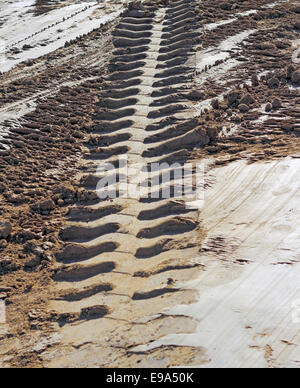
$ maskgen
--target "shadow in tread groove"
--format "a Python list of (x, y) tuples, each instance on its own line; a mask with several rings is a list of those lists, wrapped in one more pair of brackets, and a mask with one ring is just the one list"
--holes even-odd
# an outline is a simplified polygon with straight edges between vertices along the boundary
[(129, 106), (135, 105), (138, 103), (138, 99), (134, 98), (129, 98), (121, 100), (115, 100), (112, 98), (105, 98), (107, 99), (102, 99), (95, 105), (102, 107), (102, 108), (115, 109), (120, 109)]
[(195, 13), (192, 11), (187, 11), (189, 12), (184, 11), (180, 13), (179, 16), (169, 17), (164, 23), (164, 25), (171, 25), (175, 24), (176, 25), (177, 23), (188, 19), (189, 21), (194, 18), (195, 18)]
[(94, 118), (96, 119), (94, 120), (107, 121), (115, 121), (121, 119), (125, 117), (133, 116), (135, 113), (136, 112), (135, 109), (123, 109), (125, 110), (120, 110), (115, 112), (113, 111), (100, 111), (97, 113), (96, 111)]
[(126, 17), (124, 18), (123, 18), (121, 22), (126, 24), (135, 25), (151, 25), (152, 27), (153, 19), (149, 18), (145, 19), (141, 19)]
[(113, 287), (109, 284), (102, 284), (94, 286), (91, 287), (87, 287), (80, 291), (76, 290), (68, 290), (60, 294), (56, 299), (57, 300), (62, 300), (71, 302), (78, 301), (85, 299), (100, 293), (112, 291)]
[(151, 39), (144, 38), (140, 39), (136, 39), (120, 38), (115, 38), (114, 40), (113, 38), (113, 43), (116, 48), (136, 47), (140, 47), (143, 46), (148, 45), (151, 43)]
[(179, 94), (173, 94), (163, 98), (153, 101), (150, 105), (150, 107), (158, 107), (176, 103), (185, 101), (183, 94), (177, 93)]
[(153, 26), (148, 24), (129, 24), (122, 21), (117, 27), (117, 29), (124, 30), (132, 31), (134, 32), (151, 31), (153, 28)]
[(129, 150), (129, 147), (125, 146), (119, 146), (121, 147), (109, 148), (97, 148), (84, 155), (84, 158), (90, 160), (102, 160), (110, 158), (111, 156), (118, 155), (126, 154)]
[(176, 77), (172, 77), (164, 79), (160, 81), (154, 82), (153, 85), (154, 88), (163, 88), (161, 87), (177, 84), (185, 84), (191, 81), (191, 76), (174, 76)]
[(109, 146), (113, 145), (117, 143), (124, 142), (128, 140), (132, 137), (132, 135), (128, 133), (122, 133), (122, 134), (107, 136), (98, 136), (92, 135), (89, 139), (85, 145), (88, 147), (105, 146)]
[(148, 114), (148, 118), (155, 119), (155, 118), (159, 118), (169, 116), (172, 114), (185, 110), (186, 108), (185, 106), (177, 104), (178, 105), (173, 105), (167, 106), (163, 108), (153, 111)]
[(111, 223), (93, 228), (87, 228), (76, 226), (71, 226), (66, 228), (59, 233), (59, 237), (62, 241), (67, 242), (86, 242), (97, 238), (107, 234), (116, 233), (120, 229), (120, 225), (117, 223)]
[(128, 97), (137, 96), (135, 95), (139, 94), (140, 90), (139, 88), (131, 88), (133, 89), (121, 90), (114, 90), (101, 93), (100, 98), (119, 99), (123, 99)]
[(140, 46), (138, 47), (133, 47), (123, 48), (118, 49), (113, 52), (113, 55), (117, 57), (118, 56), (125, 56), (127, 57), (129, 55), (141, 54), (146, 52), (149, 50), (148, 46)]
[(56, 270), (55, 274), (52, 276), (55, 281), (65, 282), (79, 282), (97, 276), (101, 274), (112, 272), (116, 267), (115, 262), (105, 262), (97, 264), (86, 266), (76, 265), (59, 269), (60, 270)]
[(122, 206), (114, 205), (110, 205), (112, 206), (108, 206), (97, 209), (82, 207), (71, 208), (68, 213), (67, 216), (69, 220), (74, 221), (87, 222), (91, 222), (106, 216), (119, 213), (123, 209)]
[(169, 288), (162, 288), (164, 289), (151, 290), (153, 291), (145, 292), (135, 292), (132, 298), (134, 300), (143, 300), (155, 298), (169, 293), (174, 293), (182, 290), (179, 289)]
[(131, 120), (126, 120), (117, 122), (114, 123), (102, 121), (101, 123), (97, 124), (92, 127), (92, 132), (96, 132), (100, 134), (110, 133), (118, 131), (124, 129), (129, 128), (135, 123)]
[(191, 210), (187, 209), (184, 202), (182, 201), (171, 201), (166, 204), (150, 210), (141, 211), (137, 218), (140, 220), (152, 220), (170, 215), (185, 214), (191, 212)]
[(158, 61), (161, 62), (166, 62), (173, 59), (177, 59), (179, 57), (183, 57), (187, 60), (188, 57), (191, 50), (187, 48), (181, 48), (176, 50), (175, 50), (172, 52), (166, 54), (162, 54), (158, 56)]
[(119, 72), (117, 71), (123, 72), (127, 72), (133, 70), (139, 69), (144, 67), (146, 62), (138, 61), (132, 63), (130, 62), (123, 62), (122, 59), (119, 61), (115, 60), (108, 66), (110, 72)]
[(76, 244), (67, 244), (62, 251), (56, 254), (56, 258), (58, 262), (68, 263), (84, 261), (101, 254), (115, 251), (119, 246), (119, 244), (114, 242), (105, 242), (93, 247), (86, 247)]
[[(164, 252), (167, 252), (173, 250), (182, 250), (196, 247), (197, 243), (193, 242), (185, 241), (180, 240), (180, 244), (178, 241), (171, 239), (165, 239), (157, 243), (150, 246), (138, 248), (135, 255), (136, 259), (147, 259), (155, 257)], [(167, 271), (172, 270), (171, 268), (176, 269), (181, 269), (176, 266), (168, 266), (154, 272), (155, 273), (159, 273)], [(136, 276), (144, 277), (140, 275), (136, 275)], [(197, 266), (193, 265), (192, 267)]]
[(71, 324), (80, 321), (87, 321), (92, 320), (99, 319), (104, 317), (110, 312), (107, 306), (99, 305), (98, 306), (94, 306), (86, 308), (83, 308), (80, 313), (64, 313), (59, 315), (58, 318), (58, 322), (61, 328), (67, 324)]
[(185, 218), (179, 217), (174, 218), (174, 219), (163, 222), (156, 226), (149, 228), (142, 229), (137, 235), (137, 238), (145, 238), (149, 239), (158, 237), (162, 235), (170, 235), (183, 233), (191, 231), (197, 228), (198, 223), (193, 220)]
[(135, 78), (140, 77), (143, 75), (143, 71), (141, 70), (136, 70), (132, 71), (125, 71), (112, 73), (106, 80), (109, 81), (117, 81), (134, 79)]
[(169, 128), (161, 133), (152, 135), (146, 138), (145, 137), (144, 143), (150, 143), (161, 142), (161, 141), (170, 139), (184, 134), (191, 130), (196, 128), (199, 124), (199, 123), (198, 119), (193, 119), (173, 127)]
[(172, 117), (168, 117), (160, 121), (159, 123), (151, 124), (148, 125), (145, 130), (148, 131), (157, 131), (163, 129), (167, 127), (175, 124), (176, 122), (176, 118)]
[(112, 34), (113, 36), (121, 38), (137, 39), (146, 38), (150, 38), (152, 34), (152, 32), (150, 31), (131, 31), (127, 29), (116, 29)]

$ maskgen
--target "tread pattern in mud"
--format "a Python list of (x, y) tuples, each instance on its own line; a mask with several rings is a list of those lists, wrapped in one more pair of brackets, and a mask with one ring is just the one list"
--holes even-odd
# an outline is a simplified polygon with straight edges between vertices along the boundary
[[(107, 315), (120, 317), (117, 307), (119, 302), (118, 295), (127, 295), (132, 305), (131, 310), (135, 311), (135, 304), (142, 300), (155, 298), (174, 293), (180, 290), (168, 284), (168, 271), (195, 268), (186, 262), (197, 254), (196, 241), (198, 237), (198, 210), (187, 210), (184, 199), (176, 199), (176, 177), (172, 177), (168, 184), (164, 184), (159, 180), (151, 190), (156, 194), (155, 198), (143, 198), (139, 199), (118, 197), (113, 200), (99, 200), (95, 189), (100, 178), (96, 168), (103, 163), (111, 163), (114, 167), (112, 173), (120, 179), (122, 172), (118, 160), (120, 156), (127, 157), (128, 168), (139, 163), (146, 167), (153, 162), (185, 162), (190, 154), (186, 151), (195, 144), (203, 142), (203, 134), (198, 127), (198, 121), (189, 117), (186, 95), (193, 70), (186, 63), (191, 57), (194, 40), (193, 24), (189, 20), (195, 16), (191, 9), (190, 1), (173, 1), (168, 8), (150, 8), (146, 12), (127, 11), (114, 31), (113, 42), (115, 49), (109, 68), (110, 72), (101, 91), (95, 111), (93, 132), (86, 146), (83, 173), (79, 180), (81, 188), (89, 191), (88, 200), (70, 209), (68, 215), (68, 225), (59, 235), (65, 246), (57, 255), (58, 268), (54, 277), (61, 294), (56, 303), (64, 303), (60, 309), (64, 310), (65, 303), (72, 303), (73, 313), (83, 320), (91, 315), (82, 313), (82, 308), (93, 308), (98, 294), (103, 294), (101, 300), (106, 307)], [(164, 285), (154, 279), (149, 286), (140, 281), (143, 277), (165, 272)], [(165, 199), (161, 195), (168, 188), (175, 198)], [(91, 316), (98, 320), (99, 313)], [(177, 263), (170, 266), (170, 259)], [(126, 276), (126, 281), (118, 280)]]

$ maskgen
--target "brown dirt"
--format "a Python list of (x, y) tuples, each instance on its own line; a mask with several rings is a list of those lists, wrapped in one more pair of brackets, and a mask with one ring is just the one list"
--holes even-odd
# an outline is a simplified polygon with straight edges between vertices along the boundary
[[(70, 269), (58, 269), (56, 259), (64, 248), (60, 233), (66, 230), (70, 207), (76, 203), (82, 206), (76, 217), (83, 222), (101, 218), (99, 214), (83, 210), (87, 203), (92, 204), (97, 200), (94, 190), (87, 190), (87, 182), (77, 180), (87, 167), (86, 160), (92, 160), (100, 155), (104, 157), (128, 151), (117, 144), (130, 139), (107, 133), (104, 120), (115, 120), (114, 108), (118, 109), (116, 119), (130, 120), (125, 126), (130, 126), (136, 101), (133, 96), (125, 96), (124, 106), (109, 106), (110, 87), (140, 76), (139, 69), (129, 69), (123, 79), (116, 79), (121, 72), (110, 66), (117, 61), (111, 56), (114, 49), (121, 52), (128, 43), (127, 38), (116, 41), (112, 34), (121, 20), (120, 18), (42, 58), (28, 62), (0, 77), (0, 110), (24, 100), (35, 101), (35, 109), (21, 118), (16, 126), (6, 122), (9, 134), (0, 144), (0, 218), (12, 224), (12, 231), (8, 238), (0, 240), (0, 291), (7, 305), (7, 326), (0, 334), (5, 365), (12, 367), (41, 367), (49, 364), (48, 353), (57, 351), (61, 358), (66, 350), (54, 336), (58, 332), (57, 323), (67, 326), (95, 314), (99, 317), (111, 313), (111, 306), (97, 305), (97, 311), (82, 311), (82, 315), (62, 314), (48, 307), (55, 297), (74, 299), (104, 291), (88, 288), (75, 295), (72, 289), (57, 292), (56, 279), (80, 277), (112, 271), (115, 264), (107, 255), (107, 269), (75, 266)], [(228, 72), (222, 85), (216, 80), (208, 80), (200, 85), (196, 83), (196, 75), (180, 64), (187, 76), (177, 75), (172, 79), (153, 79), (154, 85), (161, 88), (159, 99), (171, 95), (171, 100), (162, 100), (163, 108), (156, 106), (148, 118), (159, 118), (159, 127), (167, 130), (157, 135), (147, 126), (149, 147), (143, 156), (185, 160), (213, 159), (216, 165), (222, 165), (238, 159), (245, 159), (251, 162), (300, 155), (300, 105), (299, 90), (292, 89), (291, 70), (293, 49), (292, 42), (300, 37), (295, 27), (295, 2), (289, 1), (270, 10), (264, 10), (202, 34), (191, 42), (193, 49), (210, 47), (243, 30), (257, 29), (237, 54), (231, 54), (242, 63), (238, 68)], [(187, 271), (177, 277), (184, 280), (196, 275), (203, 267), (184, 259), (165, 259), (153, 265), (139, 263), (153, 254), (164, 254), (171, 249), (181, 253), (185, 249), (200, 248), (205, 232), (189, 217), (176, 212), (171, 221), (156, 220), (156, 224), (142, 229), (136, 234), (137, 238), (149, 239), (148, 246), (136, 246), (133, 253), (135, 262), (131, 280), (139, 282), (129, 297), (136, 300), (159, 298), (158, 307), (147, 305), (147, 316), (162, 308), (179, 302), (193, 303), (195, 294), (189, 290), (178, 290), (174, 283), (178, 272)], [(141, 338), (140, 329), (129, 320), (135, 318), (135, 304), (131, 301), (128, 321), (124, 323), (114, 320), (112, 334), (117, 332), (121, 343), (110, 346), (110, 338), (103, 340), (103, 352), (111, 366), (120, 367), (147, 366), (164, 358), (163, 366), (198, 365), (207, 361), (204, 348), (164, 347), (139, 354), (131, 350), (135, 346), (163, 335), (165, 330), (160, 327), (147, 327), (146, 338)], [(217, 2), (210, 0), (203, 3), (193, 2), (194, 22), (190, 24), (193, 31), (205, 24), (228, 19), (235, 13), (258, 8), (272, 1)], [(229, 96), (219, 103), (214, 102), (212, 107), (190, 123), (190, 105), (210, 98), (214, 99), (229, 89), (236, 92), (236, 98)], [(259, 111), (265, 103), (273, 103), (276, 98), (282, 103), (280, 108), (272, 108), (264, 122), (257, 122), (263, 113)], [(158, 217), (162, 210), (156, 210), (140, 211), (135, 218), (148, 221)], [(144, 286), (143, 280), (161, 274), (164, 287)], [(168, 5), (169, 1), (147, 2), (147, 15)], [(192, 239), (173, 240), (173, 235), (192, 231)], [(48, 11), (47, 1), (37, 5), (37, 14)], [(112, 283), (103, 281), (105, 293), (113, 292)], [(175, 118), (182, 108), (188, 114), (185, 120)], [(189, 83), (193, 91), (181, 89), (176, 84)], [(232, 134), (223, 131), (223, 126), (230, 128), (237, 125), (237, 130)], [(169, 331), (175, 330), (166, 317), (161, 316)], [(104, 130), (97, 139), (90, 134), (100, 128)], [(121, 206), (108, 209), (109, 214), (121, 212)], [(36, 351), (33, 346), (44, 339), (46, 344)], [(266, 359), (272, 355), (272, 348), (264, 350)], [(249, 102), (248, 110), (241, 109), (241, 103)], [(138, 3), (131, 6), (132, 10), (142, 10)], [(118, 125), (113, 123), (108, 130), (119, 130)], [(151, 239), (163, 236), (159, 242), (151, 243)], [(178, 322), (184, 325), (187, 321), (180, 317)], [(267, 36), (270, 46), (263, 46)], [(148, 45), (146, 37), (139, 44)], [(168, 54), (164, 46), (160, 55)], [(139, 84), (127, 86), (139, 89)], [(175, 42), (174, 50), (181, 49)], [(84, 355), (85, 345), (80, 351)]]

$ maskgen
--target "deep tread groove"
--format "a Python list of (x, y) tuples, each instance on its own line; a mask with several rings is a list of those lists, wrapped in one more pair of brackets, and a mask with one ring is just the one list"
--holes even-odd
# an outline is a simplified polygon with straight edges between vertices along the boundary
[(56, 281), (73, 282), (77, 282), (85, 280), (96, 276), (104, 273), (108, 273), (114, 270), (116, 266), (114, 262), (104, 262), (98, 264), (86, 266), (80, 265), (75, 265), (68, 267), (63, 267), (58, 270), (54, 273), (53, 278)]
[(106, 234), (116, 233), (120, 229), (120, 225), (116, 223), (109, 223), (111, 224), (102, 225), (98, 227), (92, 228), (86, 228), (78, 226), (71, 226), (61, 231), (59, 235), (60, 239), (65, 242), (85, 242), (89, 241)]
[(163, 295), (170, 293), (174, 293), (179, 291), (181, 290), (170, 288), (165, 288), (163, 289), (158, 289), (147, 292), (137, 292), (133, 295), (132, 299), (135, 300), (144, 300), (156, 298)]
[(86, 288), (80, 291), (76, 290), (69, 290), (65, 292), (60, 294), (56, 299), (59, 300), (63, 300), (71, 302), (78, 301), (96, 295), (100, 293), (108, 292), (113, 290), (113, 287), (109, 284), (102, 284), (90, 287), (86, 287)]
[(114, 242), (105, 242), (96, 246), (88, 248), (78, 244), (67, 244), (62, 251), (56, 254), (56, 258), (58, 262), (68, 263), (84, 261), (89, 259), (95, 256), (101, 255), (103, 253), (107, 253), (115, 251), (118, 248), (119, 244)]
[(162, 235), (170, 235), (179, 234), (194, 230), (197, 226), (196, 222), (189, 219), (184, 218), (180, 217), (177, 217), (170, 220), (163, 222), (156, 226), (143, 229), (137, 234), (137, 238), (144, 238), (149, 239), (158, 237)]

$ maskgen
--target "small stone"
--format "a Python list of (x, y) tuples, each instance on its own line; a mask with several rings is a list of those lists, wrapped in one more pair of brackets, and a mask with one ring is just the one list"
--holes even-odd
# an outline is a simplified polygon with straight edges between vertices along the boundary
[(269, 80), (268, 81), (268, 87), (273, 89), (274, 88), (278, 88), (280, 85), (280, 80), (279, 82), (278, 78), (274, 77)]
[(61, 185), (54, 188), (54, 194), (56, 194), (65, 202), (63, 203), (71, 202), (73, 201), (76, 195), (76, 191), (73, 186), (70, 185), (68, 186)]
[(12, 291), (12, 288), (10, 287), (0, 287), (0, 293), (7, 293)]
[(219, 109), (219, 100), (218, 99), (214, 99), (211, 104), (214, 109)]
[(249, 111), (249, 106), (245, 104), (241, 104), (238, 106), (238, 110), (239, 109), (241, 113), (245, 113)]
[(251, 78), (252, 86), (257, 87), (259, 84), (259, 79), (257, 75), (255, 74), (253, 74)]
[(191, 100), (200, 100), (204, 98), (204, 93), (199, 90), (194, 90), (190, 92), (188, 96)]
[(28, 50), (32, 48), (32, 46), (27, 44), (26, 43), (23, 47), (23, 50)]
[(83, 134), (82, 133), (78, 131), (74, 131), (73, 136), (75, 137), (73, 138), (82, 139), (83, 138)]
[(1, 241), (0, 239), (0, 249), (5, 249), (7, 245), (8, 244), (6, 240), (2, 239)]
[(37, 266), (41, 263), (41, 258), (37, 256), (35, 256), (35, 257), (28, 260), (25, 264), (26, 267), (33, 268)]
[(12, 261), (8, 258), (3, 258), (5, 259), (0, 259), (0, 267), (2, 270), (6, 270), (7, 268), (7, 270), (11, 267)]
[(281, 101), (279, 99), (275, 99), (272, 104), (273, 109), (280, 109), (282, 106)]
[(287, 72), (286, 74), (288, 79), (291, 79), (292, 75), (295, 70), (295, 69), (293, 65), (291, 65), (287, 68)]
[(229, 93), (227, 97), (228, 103), (230, 105), (234, 104), (236, 101), (237, 103), (237, 101), (239, 97), (239, 93), (234, 91), (234, 92)]
[(45, 200), (41, 202), (37, 203), (37, 204), (32, 206), (32, 209), (36, 211), (47, 212), (49, 212), (55, 208), (55, 206), (54, 202), (50, 199), (49, 200)]
[(10, 223), (8, 222), (0, 222), (0, 238), (3, 239), (7, 239), (7, 238), (10, 234), (12, 230), (12, 227)]
[(300, 6), (296, 6), (294, 9), (294, 12), (298, 14), (300, 14)]
[(37, 247), (35, 243), (31, 242), (26, 242), (23, 246), (23, 253), (27, 254), (31, 254), (34, 253), (34, 252)]
[(270, 112), (272, 109), (272, 105), (269, 103), (268, 103), (265, 108), (265, 112)]
[(296, 71), (292, 73), (291, 78), (293, 83), (299, 84), (300, 82), (300, 71)]
[(255, 101), (251, 95), (250, 94), (246, 94), (248, 95), (243, 96), (240, 103), (243, 104), (248, 105), (248, 106), (253, 104)]

